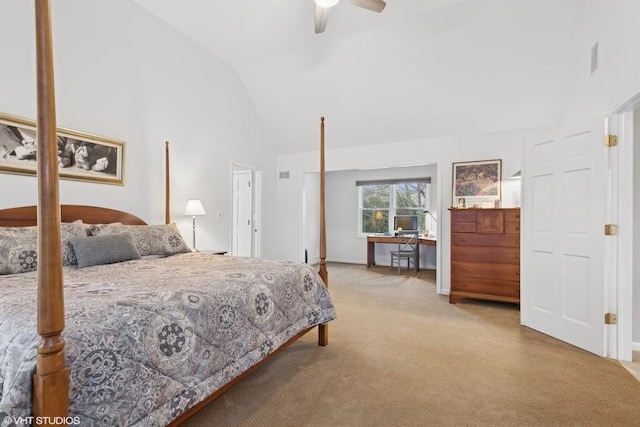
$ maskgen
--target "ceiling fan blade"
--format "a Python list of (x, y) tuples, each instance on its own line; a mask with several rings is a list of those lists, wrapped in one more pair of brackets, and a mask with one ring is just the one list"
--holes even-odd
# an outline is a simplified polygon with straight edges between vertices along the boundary
[(326, 27), (330, 8), (324, 8), (316, 5), (315, 12), (315, 32), (316, 34), (324, 32)]
[(355, 5), (369, 10), (378, 13), (382, 12), (386, 5), (385, 1), (381, 0), (350, 0), (351, 3)]

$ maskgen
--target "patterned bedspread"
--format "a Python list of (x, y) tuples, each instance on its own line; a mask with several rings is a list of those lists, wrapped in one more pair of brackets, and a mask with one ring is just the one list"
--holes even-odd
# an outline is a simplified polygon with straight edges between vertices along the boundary
[[(81, 426), (164, 425), (261, 360), (297, 333), (309, 327), (332, 320), (336, 316), (327, 289), (311, 267), (298, 263), (194, 253), (187, 253), (164, 258), (151, 258), (79, 269), (72, 267), (64, 267), (66, 325), (64, 333), (67, 364), (70, 368), (71, 392), (70, 416), (79, 417)], [(0, 277), (0, 418), (31, 416), (31, 377), (35, 370), (36, 345), (39, 339), (36, 330), (36, 272)]]

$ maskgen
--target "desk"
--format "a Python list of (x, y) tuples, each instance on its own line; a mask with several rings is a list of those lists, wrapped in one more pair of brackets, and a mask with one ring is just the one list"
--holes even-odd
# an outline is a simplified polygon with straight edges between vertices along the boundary
[[(395, 244), (396, 245), (400, 242), (405, 242), (409, 239), (407, 237), (399, 236), (369, 235), (367, 238), (367, 266), (368, 268), (375, 264), (375, 243)], [(437, 242), (435, 238), (419, 237), (418, 241), (419, 243), (416, 247), (415, 261), (414, 263), (416, 273), (419, 271), (420, 258), (419, 253), (421, 245), (436, 246)]]

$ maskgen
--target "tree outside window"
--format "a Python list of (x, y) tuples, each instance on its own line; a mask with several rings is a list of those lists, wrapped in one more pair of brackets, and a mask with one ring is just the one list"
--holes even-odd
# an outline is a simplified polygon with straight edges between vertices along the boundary
[(427, 210), (427, 188), (430, 184), (419, 182), (408, 182), (394, 185), (395, 195), (395, 204), (396, 208), (395, 215), (414, 215), (418, 217), (418, 230), (425, 231), (425, 222), (424, 211)]
[(369, 185), (360, 187), (361, 201), (361, 216), (362, 224), (361, 229), (362, 233), (383, 233), (389, 231), (389, 212), (390, 204), (391, 186), (387, 184), (381, 185)]

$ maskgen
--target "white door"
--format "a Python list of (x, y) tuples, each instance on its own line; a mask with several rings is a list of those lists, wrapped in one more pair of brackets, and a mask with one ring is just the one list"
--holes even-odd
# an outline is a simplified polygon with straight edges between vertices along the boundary
[(232, 255), (252, 257), (252, 231), (253, 227), (252, 223), (253, 207), (252, 170), (233, 171), (233, 232)]
[(604, 322), (606, 292), (604, 266), (606, 188), (604, 130), (603, 119), (594, 123), (570, 129), (564, 129), (548, 135), (525, 141), (525, 157), (523, 171), (521, 314), (522, 324), (599, 355), (606, 356), (607, 331)]

